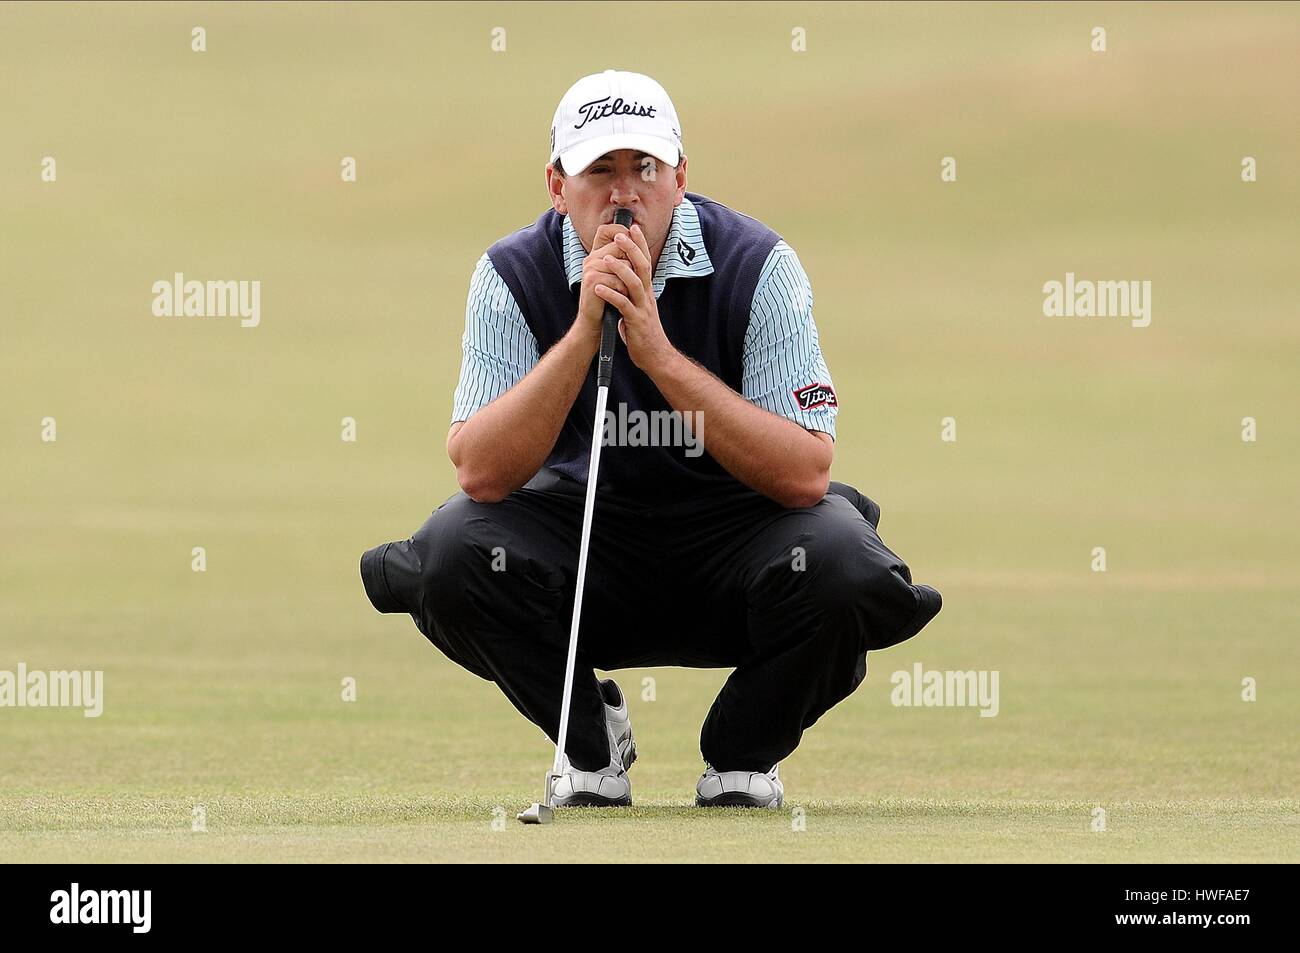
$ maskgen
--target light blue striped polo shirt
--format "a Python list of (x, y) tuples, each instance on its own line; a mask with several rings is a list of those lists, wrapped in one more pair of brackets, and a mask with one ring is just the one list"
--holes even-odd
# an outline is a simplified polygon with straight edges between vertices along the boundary
[[(834, 438), (837, 403), (824, 402), (804, 410), (795, 393), (817, 383), (834, 392), (829, 371), (821, 352), (813, 312), (813, 292), (808, 278), (794, 250), (783, 239), (774, 246), (764, 264), (755, 291), (743, 348), (742, 396), (770, 412), (789, 419), (810, 430), (826, 432)], [(472, 276), (467, 303), (462, 365), (453, 403), (452, 422), (462, 421), (512, 387), (536, 365), (540, 358), (537, 342), (511, 293), (485, 253), (479, 260)], [(671, 226), (652, 279), (653, 292), (658, 299), (668, 279), (706, 276), (714, 271), (702, 238), (697, 210), (690, 200), (684, 198), (674, 211)], [(587, 253), (567, 215), (563, 222), (564, 263), (570, 287), (581, 283), (582, 267)], [(679, 242), (699, 251), (688, 263), (678, 254)]]

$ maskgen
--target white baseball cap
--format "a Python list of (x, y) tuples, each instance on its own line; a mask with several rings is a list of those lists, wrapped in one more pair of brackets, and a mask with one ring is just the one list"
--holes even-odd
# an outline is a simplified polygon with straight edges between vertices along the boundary
[(642, 74), (611, 69), (584, 77), (573, 84), (563, 97), (556, 111), (551, 128), (551, 162), (560, 161), (565, 174), (578, 174), (603, 154), (614, 150), (631, 149), (649, 154), (675, 168), (681, 153), (681, 129), (675, 108), (664, 88), (652, 78)]

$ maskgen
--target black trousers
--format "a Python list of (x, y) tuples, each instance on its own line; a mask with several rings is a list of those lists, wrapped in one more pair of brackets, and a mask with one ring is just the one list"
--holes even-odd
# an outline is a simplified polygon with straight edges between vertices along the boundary
[[(829, 492), (816, 506), (792, 510), (740, 485), (653, 507), (598, 490), (595, 505), (566, 752), (578, 769), (597, 770), (610, 762), (603, 706), (594, 671), (646, 666), (735, 667), (702, 725), (701, 754), (718, 770), (767, 770), (795, 750), (805, 729), (856, 689), (866, 675), (865, 652), (896, 644), (920, 631), (942, 606), (937, 590), (912, 583), (909, 569), (877, 536), (880, 508), (852, 487), (832, 481)], [(453, 661), (498, 686), (520, 712), (556, 741), (576, 581), (585, 486), (544, 467), (533, 480), (498, 503), (482, 504), (459, 492), (442, 504), (410, 539), (380, 545), (361, 556), (361, 573), (367, 594), (378, 611), (410, 613), (422, 634)]]

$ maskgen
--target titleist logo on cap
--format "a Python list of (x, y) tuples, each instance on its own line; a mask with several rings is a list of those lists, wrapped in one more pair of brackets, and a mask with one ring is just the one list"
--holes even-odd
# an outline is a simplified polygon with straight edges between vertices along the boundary
[(613, 102), (609, 102), (610, 97), (606, 96), (581, 105), (577, 111), (583, 117), (582, 121), (574, 125), (574, 129), (580, 129), (589, 122), (612, 116), (623, 115), (628, 115), (653, 118), (657, 108), (653, 106), (642, 106), (638, 103), (627, 104), (621, 97), (615, 98)]

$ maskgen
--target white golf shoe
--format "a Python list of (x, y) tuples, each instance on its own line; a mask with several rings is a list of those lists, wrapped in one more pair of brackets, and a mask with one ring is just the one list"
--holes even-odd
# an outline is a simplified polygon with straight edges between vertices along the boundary
[(706, 770), (697, 783), (696, 807), (753, 807), (777, 810), (782, 807), (784, 790), (775, 765), (769, 772), (735, 771), (719, 772), (706, 763)]
[(611, 764), (600, 771), (581, 771), (571, 765), (566, 755), (563, 761), (562, 776), (554, 783), (553, 800), (554, 807), (586, 806), (631, 806), (630, 782), (626, 773), (637, 757), (636, 748), (626, 700), (619, 686), (611, 679), (602, 679), (597, 683), (605, 706), (606, 724), (610, 741)]
[(605, 704), (605, 714), (607, 724), (614, 735), (618, 750), (624, 769), (630, 769), (637, 756), (626, 700), (620, 688), (613, 679), (601, 679), (598, 684)]
[(554, 783), (552, 794), (553, 807), (582, 807), (631, 806), (630, 782), (611, 726), (608, 731), (611, 755), (609, 765), (597, 771), (583, 771), (572, 766), (566, 753), (563, 759), (560, 777)]

